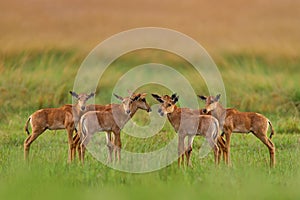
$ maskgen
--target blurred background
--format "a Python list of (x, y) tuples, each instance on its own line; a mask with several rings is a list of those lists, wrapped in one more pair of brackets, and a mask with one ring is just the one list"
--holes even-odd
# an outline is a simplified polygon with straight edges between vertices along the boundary
[(85, 1), (77, 0), (70, 1), (66, 0), (55, 0), (51, 1), (41, 0), (1, 0), (0, 5), (0, 51), (11, 51), (29, 49), (58, 48), (75, 48), (86, 51), (90, 50), (103, 40), (114, 34), (133, 28), (149, 26), (169, 28), (179, 31), (195, 39), (211, 53), (228, 52), (239, 52), (239, 51), (276, 53), (292, 55), (297, 55), (300, 49), (300, 1), (292, 0), (258, 0), (246, 1), (234, 0), (222, 1), (212, 0), (208, 1), (194, 0), (181, 0), (177, 1), (167, 0), (163, 1), (157, 0), (147, 0), (143, 1), (135, 0), (112, 0), (108, 1), (89, 0)]

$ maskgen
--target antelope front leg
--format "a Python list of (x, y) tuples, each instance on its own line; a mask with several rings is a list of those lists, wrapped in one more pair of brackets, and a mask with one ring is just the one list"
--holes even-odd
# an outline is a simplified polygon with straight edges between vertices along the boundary
[(82, 137), (82, 141), (80, 145), (81, 153), (81, 160), (83, 166), (84, 164), (84, 160), (86, 147), (88, 144), (91, 138), (91, 136), (87, 135), (83, 138)]
[(121, 159), (121, 143), (120, 132), (118, 131), (119, 132), (115, 132), (115, 162), (117, 158), (118, 163), (120, 163)]
[(77, 149), (79, 161), (81, 161), (81, 142), (79, 134), (77, 133), (73, 138), (74, 145), (73, 148), (74, 153), (71, 155), (73, 155), (73, 159), (75, 159), (76, 155), (76, 151)]
[(180, 134), (178, 134), (178, 167), (180, 167), (180, 165), (184, 165), (184, 140), (185, 136)]
[(112, 154), (114, 146), (112, 142), (111, 133), (110, 131), (106, 133), (106, 138), (108, 150), (108, 154), (107, 163), (111, 163), (112, 161)]
[(74, 151), (76, 147), (74, 149), (75, 144), (74, 146), (73, 135), (73, 131), (75, 130), (71, 128), (67, 128), (68, 136), (69, 149), (68, 154), (68, 163), (71, 163), (73, 159), (72, 154)]
[[(80, 147), (80, 138), (78, 133), (77, 132), (77, 131), (74, 132), (76, 133), (73, 137), (73, 144), (71, 154), (72, 160), (74, 160), (76, 156), (76, 148), (77, 150), (79, 145)], [(79, 158), (80, 160), (80, 156), (79, 154)]]
[(81, 150), (80, 139), (77, 145), (76, 144), (77, 148), (77, 149), (79, 161), (81, 161)]
[(192, 151), (192, 147), (193, 141), (195, 136), (188, 136), (188, 146), (185, 152), (187, 159), (187, 166), (192, 167), (192, 164), (190, 160), (191, 155)]
[(84, 164), (84, 160), (85, 152), (85, 148), (86, 148), (84, 144), (84, 141), (82, 141), (81, 145), (80, 143), (80, 147), (81, 153), (80, 154), (81, 158), (80, 159), (83, 166)]
[(210, 140), (211, 144), (212, 149), (213, 147), (214, 152), (214, 156), (215, 166), (217, 166), (218, 165), (220, 161), (219, 156), (220, 158), (220, 150), (217, 144), (212, 140), (211, 142)]
[(220, 152), (219, 159), (221, 156), (222, 153), (223, 155), (223, 160), (226, 164), (226, 160), (228, 156), (227, 153), (226, 146), (226, 142), (222, 136), (219, 136), (218, 141), (219, 139), (220, 148), (219, 146)]

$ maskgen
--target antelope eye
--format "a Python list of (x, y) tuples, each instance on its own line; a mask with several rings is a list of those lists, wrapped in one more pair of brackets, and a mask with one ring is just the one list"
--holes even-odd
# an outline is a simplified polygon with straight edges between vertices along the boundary
[(168, 103), (168, 107), (172, 106), (170, 105), (172, 104)]
[(146, 99), (140, 99), (144, 102), (146, 102)]

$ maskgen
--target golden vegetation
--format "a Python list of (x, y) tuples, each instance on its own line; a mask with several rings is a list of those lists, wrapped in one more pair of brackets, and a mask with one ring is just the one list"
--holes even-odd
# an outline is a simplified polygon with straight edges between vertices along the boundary
[(60, 48), (68, 48), (73, 47), (89, 51), (100, 42), (112, 35), (132, 28), (150, 26), (170, 28), (186, 34), (195, 39), (207, 49), (210, 53), (247, 51), (254, 52), (271, 52), (275, 54), (296, 55), (300, 48), (300, 1), (290, 0), (285, 1), (277, 0), (268, 0), (238, 1), (234, 0), (224, 1), (200, 1), (196, 0), (176, 1), (168, 0), (164, 1), (154, 0), (141, 1), (135, 0), (126, 1), (116, 0), (106, 1), (102, 0), (72, 1), (60, 0), (48, 1), (44, 0), (40, 1), (30, 0), (26, 1), (6, 0), (0, 2), (0, 35), (1, 51), (9, 51), (29, 49)]

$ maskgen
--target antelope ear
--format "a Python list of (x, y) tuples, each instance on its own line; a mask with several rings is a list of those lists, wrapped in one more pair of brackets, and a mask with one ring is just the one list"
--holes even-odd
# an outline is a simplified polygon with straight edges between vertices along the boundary
[(133, 93), (129, 88), (127, 91), (129, 95), (129, 96), (133, 95)]
[(158, 102), (163, 103), (164, 102), (159, 95), (155, 94), (151, 94)]
[(178, 97), (177, 96), (177, 94), (175, 93), (171, 95), (171, 99), (174, 100), (174, 98)]
[(221, 96), (221, 94), (218, 94), (217, 96), (216, 94), (215, 101), (219, 101), (219, 100)]
[(206, 101), (207, 97), (202, 95), (198, 95), (198, 97), (202, 100)]
[(122, 101), (123, 101), (123, 97), (120, 96), (114, 93), (112, 94), (118, 99)]
[(142, 93), (140, 97), (141, 98), (146, 98), (147, 94), (148, 93)]
[(95, 93), (93, 92), (88, 95), (88, 99), (95, 96)]
[(138, 100), (141, 96), (141, 94), (139, 94), (135, 96), (132, 100), (133, 101), (134, 101)]
[(176, 96), (173, 100), (173, 103), (176, 104), (177, 100), (178, 102), (179, 96)]
[(70, 91), (69, 92), (73, 97), (78, 98), (78, 94), (76, 92)]

